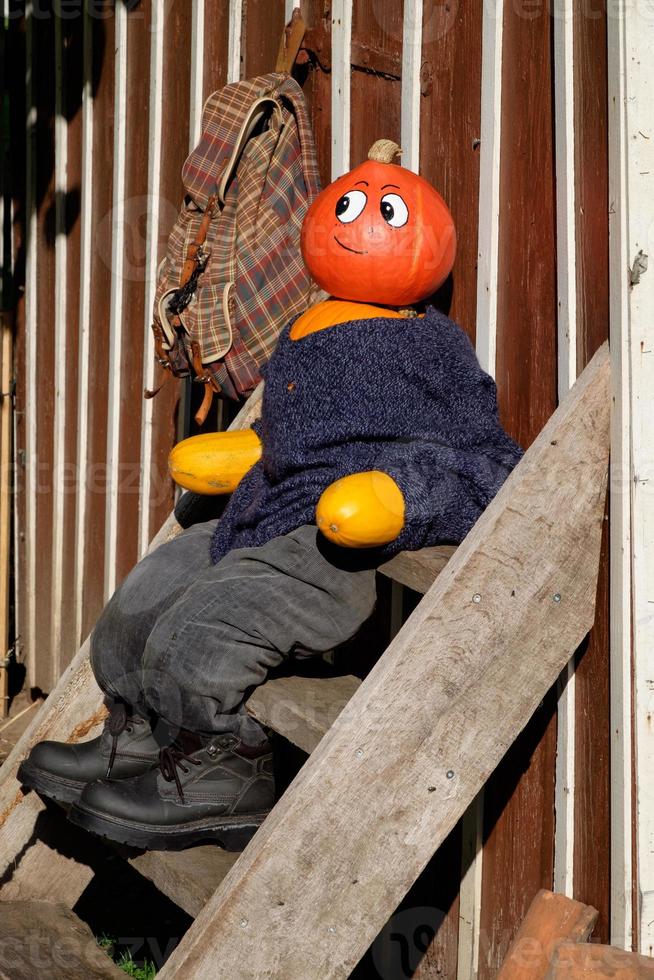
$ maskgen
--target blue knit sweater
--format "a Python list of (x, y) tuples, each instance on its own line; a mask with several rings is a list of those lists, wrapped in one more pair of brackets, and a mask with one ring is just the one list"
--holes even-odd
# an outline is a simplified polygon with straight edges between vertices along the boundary
[(233, 548), (259, 546), (302, 525), (315, 523), (315, 507), (323, 491), (336, 479), (358, 472), (380, 469), (393, 477), (405, 497), (405, 527), (397, 539), (374, 554), (380, 562), (401, 551), (463, 539), (520, 457), (521, 450), (507, 435), (498, 422), (495, 383), (481, 369), (468, 338), (457, 325), (431, 307), (423, 318), (399, 319), (385, 317), (342, 323), (295, 341), (290, 339), (290, 324), (285, 329), (266, 369), (262, 419), (255, 427), (263, 442), (263, 457), (238, 485), (215, 532), (210, 553), (214, 564)]

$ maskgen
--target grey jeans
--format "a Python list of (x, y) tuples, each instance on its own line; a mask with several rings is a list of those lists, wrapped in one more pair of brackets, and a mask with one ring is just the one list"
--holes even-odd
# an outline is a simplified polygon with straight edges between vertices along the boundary
[(350, 639), (372, 612), (376, 598), (375, 571), (361, 564), (356, 553), (328, 545), (314, 526), (304, 526), (261, 547), (232, 551), (216, 565), (210, 564), (209, 547), (216, 521), (195, 525), (144, 558), (117, 589), (100, 616), (91, 638), (91, 664), (99, 685), (109, 698), (119, 698), (139, 712), (151, 711), (173, 726), (204, 734), (227, 731), (239, 733), (246, 743), (260, 742), (262, 731), (242, 707), (252, 688), (264, 682), (269, 671), (294, 654), (322, 654)]

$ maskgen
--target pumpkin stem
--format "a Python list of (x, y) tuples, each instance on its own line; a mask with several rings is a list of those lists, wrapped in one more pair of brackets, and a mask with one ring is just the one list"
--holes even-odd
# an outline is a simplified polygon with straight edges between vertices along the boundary
[(368, 155), (368, 159), (382, 163), (392, 163), (394, 159), (402, 154), (402, 150), (398, 144), (391, 140), (385, 139), (380, 139), (375, 142), (370, 149)]

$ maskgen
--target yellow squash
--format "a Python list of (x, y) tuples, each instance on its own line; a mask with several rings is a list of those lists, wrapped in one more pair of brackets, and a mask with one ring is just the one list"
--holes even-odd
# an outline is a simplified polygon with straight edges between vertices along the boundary
[(216, 495), (232, 493), (243, 477), (261, 457), (262, 447), (259, 436), (251, 429), (206, 433), (183, 440), (174, 447), (169, 456), (168, 463), (170, 473), (174, 481), (184, 488), (201, 494)]
[(344, 547), (359, 548), (382, 546), (395, 540), (404, 527), (405, 507), (403, 494), (393, 479), (382, 471), (370, 471), (348, 476), (334, 482), (323, 493), (316, 509), (316, 522), (322, 533), (333, 542)]

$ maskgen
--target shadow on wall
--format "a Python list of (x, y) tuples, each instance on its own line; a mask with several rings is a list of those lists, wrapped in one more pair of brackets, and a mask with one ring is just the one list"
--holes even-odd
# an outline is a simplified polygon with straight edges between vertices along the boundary
[[(2, 275), (1, 306), (7, 310), (14, 306), (25, 284), (27, 164), (26, 149), (30, 138), (35, 149), (35, 209), (42, 215), (45, 247), (54, 247), (57, 214), (63, 214), (63, 231), (68, 235), (80, 216), (81, 187), (70, 187), (64, 192), (53, 193), (55, 116), (58, 108), (68, 123), (81, 111), (85, 81), (84, 69), (85, 19), (91, 32), (91, 53), (88, 82), (93, 96), (97, 93), (105, 61), (107, 34), (115, 6), (120, 3), (129, 11), (140, 7), (142, 0), (9, 0), (7, 18), (1, 23), (2, 101), (0, 170), (0, 186), (4, 202), (13, 201), (13, 220), (9, 206), (4, 208), (3, 255), (11, 255), (12, 235), (15, 246), (14, 263), (3, 262)], [(61, 36), (61, 67), (62, 89), (60, 105), (55, 103), (57, 61), (56, 42)], [(26, 10), (31, 12), (31, 50), (28, 64)], [(27, 85), (32, 80), (32, 111), (27, 105)], [(58, 195), (65, 197), (62, 208)], [(109, 137), (112, 123), (107, 120)]]

